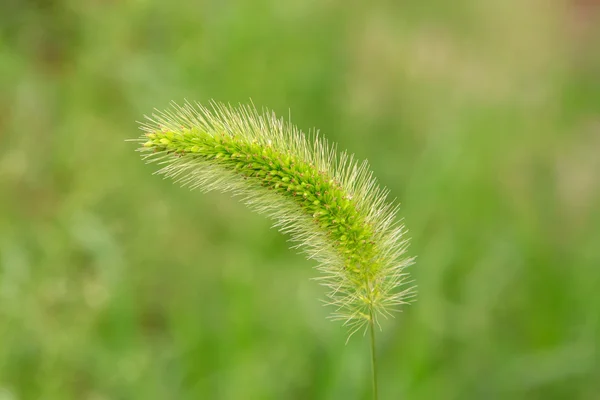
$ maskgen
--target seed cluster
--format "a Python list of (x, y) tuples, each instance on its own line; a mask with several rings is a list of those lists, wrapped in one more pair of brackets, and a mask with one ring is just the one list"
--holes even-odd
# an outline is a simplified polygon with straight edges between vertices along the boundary
[(316, 136), (308, 137), (291, 124), (287, 124), (268, 112), (260, 114), (252, 106), (235, 108), (212, 102), (212, 109), (197, 105), (175, 106), (170, 110), (156, 114), (141, 126), (145, 133), (139, 140), (145, 160), (163, 165), (158, 172), (183, 184), (208, 190), (230, 191), (241, 196), (253, 208), (274, 218), (278, 227), (285, 232), (312, 258), (318, 262), (317, 269), (324, 274), (319, 278), (323, 285), (329, 288), (328, 303), (336, 308), (331, 318), (343, 321), (351, 330), (351, 334), (377, 320), (377, 315), (386, 316), (403, 304), (407, 304), (414, 295), (413, 286), (399, 292), (398, 288), (408, 283), (403, 271), (413, 260), (404, 256), (407, 244), (404, 228), (396, 219), (397, 206), (387, 201), (387, 191), (379, 187), (366, 162), (359, 164), (345, 153), (338, 154), (326, 141)]

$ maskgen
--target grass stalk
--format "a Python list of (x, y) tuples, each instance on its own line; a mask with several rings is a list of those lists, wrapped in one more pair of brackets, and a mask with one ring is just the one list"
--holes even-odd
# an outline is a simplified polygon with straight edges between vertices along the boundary
[(160, 165), (159, 173), (191, 188), (199, 188), (205, 191), (218, 190), (240, 196), (251, 208), (272, 218), (281, 231), (290, 235), (291, 239), (309, 258), (317, 262), (317, 269), (322, 273), (318, 280), (329, 289), (326, 302), (335, 307), (331, 319), (342, 321), (349, 330), (349, 337), (367, 328), (370, 332), (373, 399), (378, 399), (375, 339), (375, 326), (378, 317), (387, 317), (412, 300), (416, 293), (404, 269), (413, 263), (405, 254), (408, 243), (404, 226), (397, 218), (398, 205), (388, 199), (388, 191), (379, 186), (367, 162), (360, 162), (346, 152), (338, 153), (336, 148), (316, 133), (306, 134), (268, 111), (259, 112), (252, 106), (233, 107), (213, 102), (209, 108), (201, 105), (173, 105), (168, 111), (155, 113), (142, 127), (144, 134), (138, 139), (145, 161)]
[(372, 384), (373, 400), (378, 400), (378, 391), (377, 368), (376, 352), (375, 337), (375, 324), (374, 317), (372, 309), (370, 311), (369, 332), (370, 338), (371, 360)]

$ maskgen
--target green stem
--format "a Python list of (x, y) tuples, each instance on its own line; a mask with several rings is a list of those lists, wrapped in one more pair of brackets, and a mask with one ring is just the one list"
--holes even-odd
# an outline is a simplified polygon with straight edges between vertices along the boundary
[(369, 328), (370, 332), (371, 356), (372, 383), (373, 391), (373, 400), (377, 400), (378, 398), (377, 370), (376, 365), (376, 358), (375, 335), (375, 324), (373, 316), (373, 311), (371, 307), (370, 312)]

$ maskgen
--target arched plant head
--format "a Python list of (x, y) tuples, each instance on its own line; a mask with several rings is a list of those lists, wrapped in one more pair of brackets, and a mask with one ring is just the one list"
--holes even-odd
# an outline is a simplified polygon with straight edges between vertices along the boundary
[(316, 133), (305, 134), (290, 123), (278, 118), (270, 111), (259, 112), (252, 106), (233, 107), (214, 102), (208, 107), (186, 103), (182, 106), (174, 104), (167, 111), (154, 113), (142, 126), (144, 133), (139, 139), (144, 160), (160, 165), (157, 172), (183, 185), (205, 191), (215, 190), (234, 193), (253, 209), (272, 218), (279, 229), (290, 236), (296, 247), (317, 263), (321, 275), (315, 279), (328, 288), (327, 303), (335, 308), (330, 318), (343, 321), (351, 335), (359, 330), (378, 323), (378, 318), (390, 316), (403, 305), (409, 303), (416, 293), (405, 270), (413, 261), (406, 255), (407, 241), (405, 228), (397, 218), (398, 206), (387, 199), (388, 191), (378, 185), (367, 162), (359, 162), (345, 152), (338, 153), (336, 148)]

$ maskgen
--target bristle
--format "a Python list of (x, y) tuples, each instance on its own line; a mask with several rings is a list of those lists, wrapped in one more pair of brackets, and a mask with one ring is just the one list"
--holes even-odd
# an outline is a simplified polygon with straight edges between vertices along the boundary
[(345, 152), (339, 154), (317, 131), (306, 135), (290, 123), (278, 118), (267, 109), (260, 113), (252, 106), (231, 107), (213, 101), (208, 108), (199, 104), (172, 105), (167, 111), (156, 113), (140, 126), (145, 133), (140, 140), (144, 159), (162, 166), (158, 172), (182, 185), (207, 191), (214, 190), (233, 193), (255, 210), (272, 218), (280, 231), (289, 235), (296, 247), (317, 263), (316, 267), (322, 274), (317, 280), (330, 290), (326, 302), (336, 308), (331, 319), (344, 321), (351, 334), (365, 327), (373, 319), (390, 316), (398, 307), (411, 301), (415, 293), (414, 287), (400, 288), (410, 284), (405, 270), (413, 261), (405, 255), (408, 242), (404, 226), (397, 221), (398, 205), (387, 200), (388, 191), (378, 185), (367, 162), (359, 162)]

